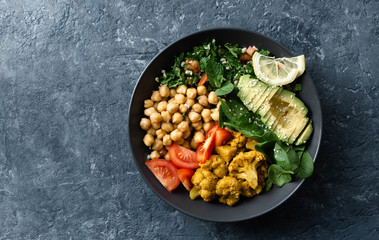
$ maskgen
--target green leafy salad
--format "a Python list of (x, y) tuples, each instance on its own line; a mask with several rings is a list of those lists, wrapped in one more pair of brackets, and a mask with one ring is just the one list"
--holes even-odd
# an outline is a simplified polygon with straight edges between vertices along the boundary
[[(176, 57), (171, 70), (165, 72), (157, 79), (161, 84), (165, 84), (170, 88), (175, 88), (180, 85), (195, 86), (202, 85), (215, 92), (221, 102), (219, 109), (219, 126), (243, 133), (247, 137), (258, 142), (254, 149), (266, 155), (270, 162), (266, 184), (266, 191), (270, 190), (273, 184), (280, 187), (290, 182), (295, 178), (302, 179), (311, 176), (313, 172), (313, 160), (310, 154), (305, 149), (305, 144), (313, 132), (312, 120), (307, 116), (308, 110), (302, 101), (294, 93), (301, 90), (301, 84), (295, 81), (285, 85), (272, 85), (272, 82), (279, 78), (288, 78), (288, 76), (281, 76), (281, 71), (291, 73), (295, 79), (303, 73), (304, 69), (300, 70), (300, 58), (276, 58), (271, 56), (269, 51), (252, 47), (240, 47), (236, 44), (227, 43), (222, 45), (217, 45), (214, 39), (202, 45), (194, 47), (192, 51), (183, 53)], [(274, 79), (269, 83), (260, 79), (256, 75)], [(257, 70), (252, 66), (259, 66), (261, 63), (260, 74), (257, 74)]]

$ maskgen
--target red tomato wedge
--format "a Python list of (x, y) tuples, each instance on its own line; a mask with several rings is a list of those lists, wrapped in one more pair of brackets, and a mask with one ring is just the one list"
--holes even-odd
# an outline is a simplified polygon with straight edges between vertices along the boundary
[(180, 181), (177, 172), (177, 168), (170, 161), (163, 159), (155, 159), (145, 162), (145, 163), (150, 170), (163, 186), (170, 192), (177, 188), (180, 183)]
[(205, 84), (205, 83), (208, 79), (207, 80), (207, 76), (208, 75), (204, 74), (198, 84), (200, 86)]
[(191, 181), (191, 179), (195, 172), (193, 170), (189, 169), (178, 169), (177, 172), (179, 178), (185, 188), (189, 191), (191, 190), (193, 185)]
[(215, 147), (219, 146), (224, 145), (229, 141), (231, 140), (233, 136), (231, 132), (227, 130), (222, 128), (218, 128), (216, 132), (215, 141)]
[(169, 146), (169, 153), (170, 159), (173, 163), (173, 164), (179, 168), (192, 169), (198, 168), (199, 167), (199, 163), (196, 159), (196, 154), (195, 152), (188, 149), (180, 146), (174, 143)]
[(209, 129), (205, 136), (205, 140), (201, 143), (199, 145), (197, 148), (196, 155), (197, 161), (201, 163), (205, 163), (210, 157), (213, 151), (215, 146), (215, 142), (216, 132), (219, 128), (218, 124)]

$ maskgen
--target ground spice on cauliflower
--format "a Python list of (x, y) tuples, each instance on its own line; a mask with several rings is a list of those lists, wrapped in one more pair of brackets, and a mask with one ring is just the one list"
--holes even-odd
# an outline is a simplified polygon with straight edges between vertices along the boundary
[(254, 149), (256, 142), (246, 138), (242, 133), (232, 131), (233, 135), (233, 139), (229, 141), (226, 145), (217, 147), (216, 151), (218, 155), (214, 154), (204, 163), (197, 169), (191, 180), (194, 186), (190, 192), (190, 198), (193, 200), (200, 197), (207, 202), (218, 199), (219, 202), (231, 206), (235, 205), (240, 199), (240, 195), (250, 198), (260, 193), (265, 185), (267, 174), (268, 164), (265, 156)]

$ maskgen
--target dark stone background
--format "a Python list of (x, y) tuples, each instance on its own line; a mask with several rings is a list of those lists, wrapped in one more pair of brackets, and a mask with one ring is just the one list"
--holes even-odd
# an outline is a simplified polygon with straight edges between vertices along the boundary
[[(1, 0), (0, 5), (0, 118), (1, 130), (0, 153), (0, 239), (326, 239), (379, 239), (378, 105), (379, 47), (379, 5), (378, 1), (274, 1), (171, 1), (143, 1)], [(315, 167), (315, 173), (288, 201), (272, 212), (252, 220), (236, 223), (221, 223), (205, 222), (185, 215), (170, 207), (153, 194), (137, 172), (128, 144), (127, 129), (128, 109), (132, 91), (140, 74), (152, 58), (170, 43), (188, 34), (209, 28), (226, 26), (243, 28), (264, 34), (281, 43), (296, 54), (305, 53), (308, 71), (313, 78), (321, 99), (324, 117), (324, 131), (321, 151)]]

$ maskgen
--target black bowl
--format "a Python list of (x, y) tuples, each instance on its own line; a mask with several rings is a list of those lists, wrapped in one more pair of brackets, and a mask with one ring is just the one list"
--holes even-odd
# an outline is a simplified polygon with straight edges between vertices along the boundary
[[(174, 62), (174, 56), (176, 56), (181, 52), (191, 51), (193, 47), (215, 39), (218, 45), (226, 43), (237, 43), (241, 46), (245, 46), (254, 45), (260, 49), (265, 49), (270, 51), (274, 56), (281, 57), (285, 56), (289, 57), (293, 56), (288, 50), (276, 42), (262, 35), (249, 31), (238, 29), (223, 28), (219, 29), (213, 29), (195, 33), (185, 37), (173, 43), (156, 56), (147, 67), (142, 74), (134, 90), (129, 111), (129, 138), (137, 167), (143, 177), (150, 187), (160, 198), (173, 207), (191, 216), (210, 221), (227, 222), (240, 221), (256, 217), (274, 209), (289, 198), (300, 186), (304, 180), (296, 180), (288, 184), (281, 188), (274, 187), (268, 192), (264, 192), (250, 199), (243, 199), (236, 205), (232, 207), (215, 202), (211, 203), (204, 202), (202, 199), (191, 200), (187, 191), (181, 186), (172, 193), (169, 193), (159, 182), (144, 164), (150, 151), (144, 144), (142, 140), (146, 132), (139, 128), (140, 119), (143, 117), (144, 104), (144, 100), (150, 97), (153, 90), (157, 90), (159, 85), (154, 79), (161, 74), (161, 69), (170, 70)], [(322, 114), (319, 99), (314, 85), (309, 75), (306, 71), (300, 79), (303, 89), (298, 95), (308, 107), (310, 116), (313, 120), (314, 128), (313, 134), (307, 145), (307, 149), (315, 161), (319, 148), (321, 139), (322, 127)]]

